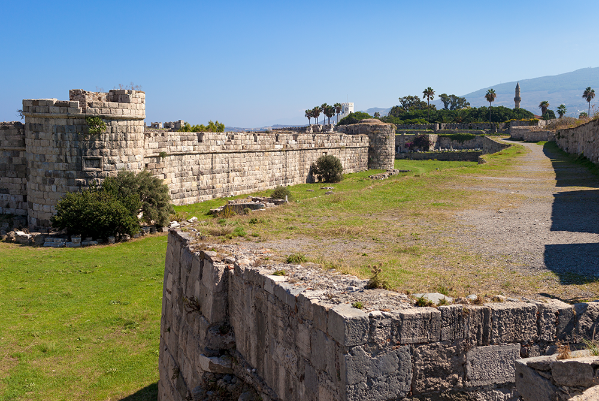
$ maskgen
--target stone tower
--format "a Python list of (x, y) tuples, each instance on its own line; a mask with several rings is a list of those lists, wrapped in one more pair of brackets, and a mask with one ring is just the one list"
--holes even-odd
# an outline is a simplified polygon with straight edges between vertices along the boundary
[(519, 81), (515, 89), (515, 99), (514, 97), (515, 105), (514, 109), (519, 109), (520, 107), (521, 98), (520, 95), (520, 90)]
[[(130, 90), (111, 90), (107, 93), (91, 92), (78, 89), (69, 91), (69, 101), (60, 101), (56, 99), (23, 99), (23, 114), (25, 118), (25, 144), (28, 176), (26, 200), (28, 211), (28, 224), (30, 229), (49, 228), (51, 216), (56, 212), (55, 207), (59, 199), (68, 192), (75, 192), (122, 170), (138, 172), (144, 169), (144, 138), (145, 92)], [(99, 117), (106, 126), (105, 132), (95, 135), (87, 134), (88, 128), (86, 117)]]

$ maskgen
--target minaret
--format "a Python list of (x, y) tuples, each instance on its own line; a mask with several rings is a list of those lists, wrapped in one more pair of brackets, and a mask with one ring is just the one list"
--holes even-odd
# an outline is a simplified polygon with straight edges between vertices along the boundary
[(520, 107), (521, 98), (520, 95), (520, 90), (519, 81), (515, 89), (515, 99), (514, 97), (515, 105), (515, 109), (519, 109)]

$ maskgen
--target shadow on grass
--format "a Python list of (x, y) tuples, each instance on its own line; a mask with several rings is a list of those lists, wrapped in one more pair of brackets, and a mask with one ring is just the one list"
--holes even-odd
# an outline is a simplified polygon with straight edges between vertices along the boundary
[(139, 390), (135, 393), (121, 399), (120, 401), (156, 401), (158, 394), (158, 382), (149, 385)]
[[(592, 283), (599, 281), (599, 243), (575, 243), (573, 244), (551, 244), (545, 245), (544, 260), (546, 267), (557, 275), (562, 285), (576, 285)], [(555, 193), (553, 202), (551, 231), (563, 231), (567, 232), (599, 234), (599, 189), (577, 190)], [(543, 152), (551, 160), (556, 176), (556, 188), (580, 186), (594, 188), (599, 188), (599, 170), (595, 165), (586, 158), (573, 156), (559, 149), (555, 142), (548, 142), (543, 145)]]

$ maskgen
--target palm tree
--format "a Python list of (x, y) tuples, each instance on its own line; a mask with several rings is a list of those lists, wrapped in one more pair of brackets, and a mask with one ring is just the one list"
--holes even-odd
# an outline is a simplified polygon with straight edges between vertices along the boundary
[(491, 105), (494, 100), (495, 100), (496, 96), (494, 89), (489, 89), (486, 94), (485, 96), (486, 100), (490, 103), (489, 110), (489, 120), (491, 124)]
[(584, 92), (582, 96), (582, 97), (586, 99), (586, 100), (589, 104), (589, 109), (588, 116), (590, 116), (590, 104), (591, 100), (595, 97), (595, 91), (591, 87), (587, 87)]
[(547, 111), (547, 110), (550, 105), (548, 101), (542, 101), (539, 105), (539, 107), (542, 111), (542, 115), (544, 115)]
[(317, 125), (318, 123), (318, 119), (321, 113), (320, 107), (318, 106), (317, 106), (312, 109), (312, 117), (315, 118), (316, 122)]
[(335, 112), (337, 116), (337, 125), (339, 122), (339, 115), (342, 111), (342, 105), (340, 103), (336, 103), (332, 106), (335, 108)]
[(312, 111), (313, 110), (305, 110), (305, 118), (306, 116), (309, 120), (309, 125), (311, 125)]
[(434, 97), (435, 92), (434, 91), (430, 86), (423, 91), (423, 98), (426, 98), (427, 100), (428, 105), (427, 110), (427, 119), (430, 123), (430, 99), (431, 101)]
[(557, 111), (559, 115), (559, 118), (561, 118), (566, 114), (567, 110), (565, 105), (564, 104), (560, 104), (562, 105), (558, 106)]
[(330, 126), (330, 119), (335, 113), (335, 109), (333, 106), (327, 105), (325, 107), (324, 113), (325, 115), (328, 119), (328, 123)]
[(320, 106), (320, 110), (323, 115), (323, 126), (324, 124), (324, 118), (326, 115), (326, 109), (330, 106), (326, 103), (324, 103)]

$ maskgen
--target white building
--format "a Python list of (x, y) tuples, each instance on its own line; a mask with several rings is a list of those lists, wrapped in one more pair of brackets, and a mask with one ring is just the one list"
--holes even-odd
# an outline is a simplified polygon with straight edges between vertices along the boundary
[(347, 116), (351, 113), (354, 112), (354, 104), (353, 102), (351, 103), (341, 103), (342, 107), (342, 111), (340, 115), (339, 116), (339, 120)]

